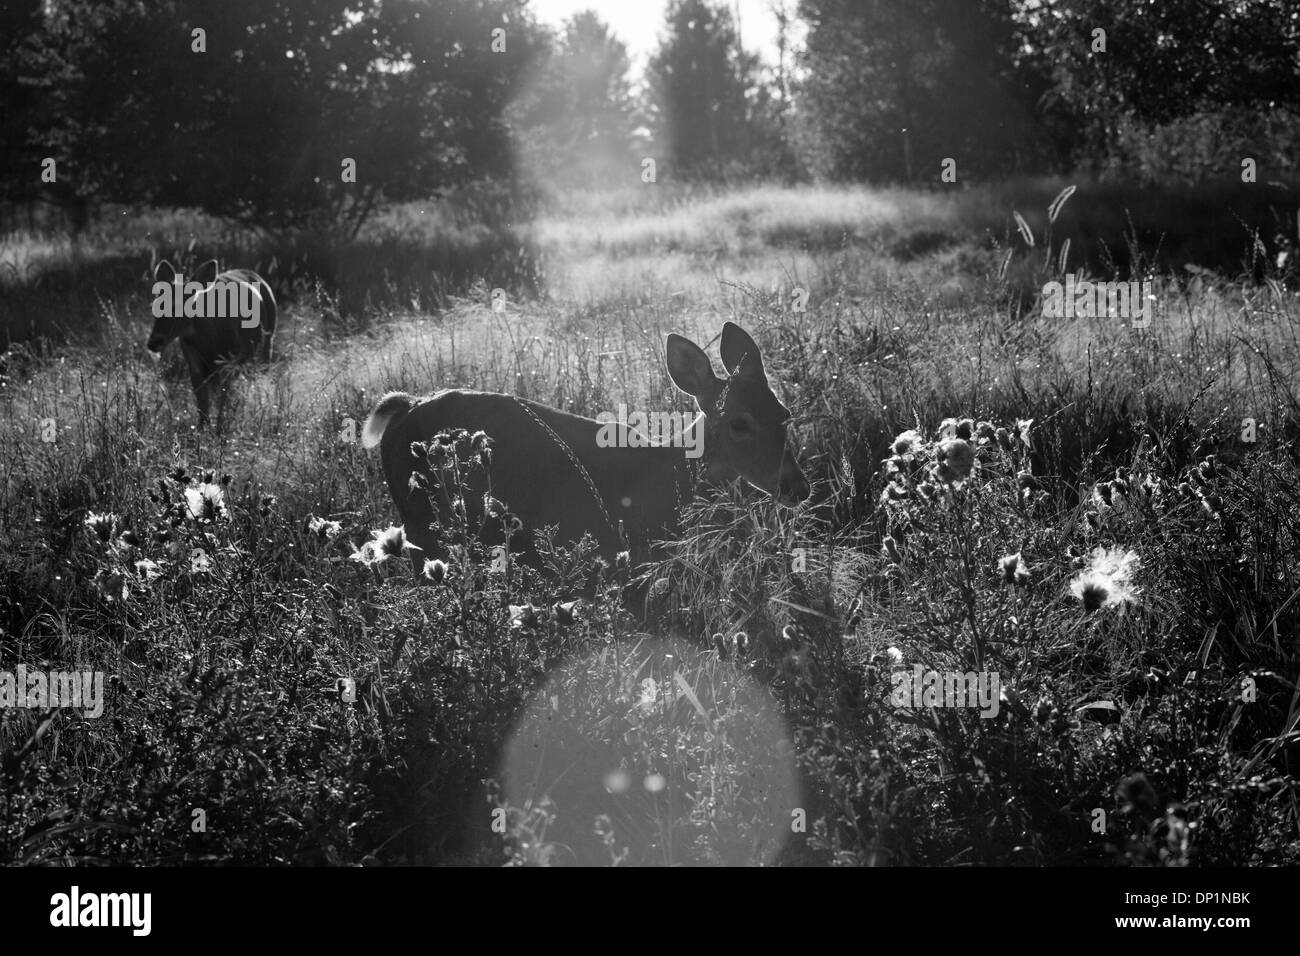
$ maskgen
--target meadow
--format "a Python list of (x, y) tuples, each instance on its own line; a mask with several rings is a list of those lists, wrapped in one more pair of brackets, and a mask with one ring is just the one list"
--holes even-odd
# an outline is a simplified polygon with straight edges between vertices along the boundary
[[(104, 717), (11, 708), (0, 713), (0, 859), (6, 863), (291, 864), (1275, 865), (1300, 863), (1300, 605), (1296, 217), (1282, 185), (1172, 197), (1086, 182), (1062, 200), (1063, 181), (1028, 181), (953, 193), (820, 186), (708, 188), (665, 185), (535, 196), (526, 221), (490, 192), (388, 210), (347, 246), (240, 231), (190, 212), (111, 210), (82, 237), (16, 232), (0, 238), (0, 322), (11, 344), (0, 358), (0, 669), (90, 667), (108, 675)], [(455, 555), (436, 581), (417, 579), (387, 530), (397, 517), (375, 456), (359, 446), (360, 423), (383, 392), (460, 386), (506, 391), (589, 416), (626, 406), (687, 412), (664, 371), (663, 340), (673, 330), (706, 345), (730, 319), (755, 335), (792, 422), (813, 498), (791, 512), (742, 487), (710, 488), (690, 505), (670, 558), (651, 569), (602, 562), (588, 548), (544, 548), (544, 570), (493, 560), (463, 528), (444, 528)], [(281, 300), (276, 364), (244, 374), (231, 396), (224, 436), (200, 431), (177, 355), (153, 363), (145, 352), (150, 254), (190, 263), (212, 256), (263, 273)], [(1043, 319), (1036, 290), (1071, 273), (1150, 281), (1157, 307), (1148, 328), (1114, 317)], [(896, 674), (923, 671), (997, 673), (997, 712), (898, 703)], [(636, 574), (650, 583), (651, 614), (631, 614), (619, 593)], [(463, 473), (491, 464), (462, 448)]]

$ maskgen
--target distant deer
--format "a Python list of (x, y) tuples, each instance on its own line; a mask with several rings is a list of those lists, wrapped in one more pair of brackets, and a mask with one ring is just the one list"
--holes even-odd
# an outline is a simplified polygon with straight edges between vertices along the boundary
[[(192, 281), (202, 284), (203, 290), (183, 298), (188, 311), (205, 312), (222, 292), (232, 293), (231, 302), (238, 298), (256, 303), (256, 316), (247, 318), (228, 310), (226, 316), (170, 314), (156, 317), (146, 345), (155, 356), (172, 340), (179, 339), (198, 407), (200, 427), (208, 425), (212, 389), (219, 389), (219, 421), (231, 375), (236, 365), (258, 357), (265, 363), (270, 363), (277, 316), (277, 306), (269, 285), (252, 270), (236, 269), (219, 272), (216, 259), (201, 264), (193, 276), (183, 276), (186, 286)], [(155, 268), (155, 280), (172, 285), (178, 273), (163, 259)]]
[[(366, 419), (362, 436), (363, 447), (379, 447), (386, 480), (410, 542), (422, 550), (411, 554), (417, 566), (440, 550), (429, 525), (448, 518), (410, 478), (417, 469), (428, 477), (428, 465), (410, 451), (413, 442), (426, 442), (443, 429), (483, 430), (493, 441), (490, 471), (491, 493), (522, 521), (529, 542), (533, 531), (548, 525), (558, 525), (557, 542), (575, 542), (588, 531), (608, 559), (624, 547), (616, 527), (621, 521), (635, 561), (647, 558), (649, 541), (666, 538), (676, 529), (678, 509), (692, 494), (691, 472), (684, 447), (601, 447), (597, 440), (604, 423), (505, 394), (452, 389), (421, 399), (399, 391), (385, 395)], [(810, 486), (787, 445), (788, 411), (770, 388), (758, 346), (740, 326), (727, 322), (721, 336), (720, 355), (730, 377), (718, 378), (704, 350), (679, 334), (668, 334), (666, 349), (667, 370), (676, 387), (694, 398), (699, 412), (690, 427), (702, 441), (705, 477), (721, 481), (739, 476), (788, 506), (806, 499)], [(463, 503), (474, 527), (483, 510), (481, 493)]]

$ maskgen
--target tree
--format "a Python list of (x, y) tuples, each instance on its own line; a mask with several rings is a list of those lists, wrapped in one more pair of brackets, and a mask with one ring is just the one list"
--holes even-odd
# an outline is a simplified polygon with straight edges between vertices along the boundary
[[(379, 202), (423, 198), (465, 180), (510, 172), (510, 150), (504, 111), (537, 48), (537, 32), (521, 0), (388, 0), (381, 4), (359, 4), (351, 0), (102, 0), (53, 0), (40, 47), (42, 114), (55, 119), (40, 143), (76, 181), (80, 190), (111, 201), (199, 207), (210, 213), (277, 230), (343, 224), (354, 231)], [(343, 182), (344, 160), (356, 161), (356, 182)]]
[[(1035, 8), (1033, 41), (1052, 68), (1052, 105), (1071, 111), (1079, 126), (1076, 159), (1095, 160), (1114, 155), (1126, 127), (1133, 123), (1149, 132), (1161, 126), (1206, 114), (1220, 113), (1237, 120), (1259, 119), (1274, 110), (1291, 112), (1292, 130), (1300, 113), (1300, 20), (1292, 0), (1161, 0), (1160, 4), (1133, 0), (1052, 0)], [(1104, 31), (1105, 51), (1095, 50), (1098, 30)]]
[(671, 0), (667, 13), (668, 32), (648, 67), (650, 117), (655, 134), (675, 168), (687, 176), (708, 175), (739, 164), (748, 165), (756, 138), (757, 58), (742, 51), (729, 11), (703, 0)]
[(960, 175), (1004, 175), (1010, 171), (1045, 166), (1055, 155), (1038, 115), (1038, 104), (1047, 87), (1046, 67), (1023, 54), (1023, 25), (1016, 20), (1013, 0), (800, 0), (800, 12), (808, 26), (807, 46), (801, 58), (805, 76), (798, 93), (804, 123), (805, 146), (817, 171), (841, 178), (899, 180), (934, 179), (944, 158), (956, 158)]
[(583, 11), (568, 19), (512, 112), (525, 160), (535, 173), (570, 182), (585, 182), (610, 177), (629, 168), (633, 109), (627, 49), (592, 11)]

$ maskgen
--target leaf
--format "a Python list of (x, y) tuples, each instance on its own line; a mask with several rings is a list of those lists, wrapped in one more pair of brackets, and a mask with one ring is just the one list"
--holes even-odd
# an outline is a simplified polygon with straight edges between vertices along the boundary
[(706, 711), (702, 706), (698, 698), (689, 684), (685, 679), (680, 671), (674, 671), (674, 678), (677, 685), (706, 723), (711, 733), (714, 729), (713, 722)]

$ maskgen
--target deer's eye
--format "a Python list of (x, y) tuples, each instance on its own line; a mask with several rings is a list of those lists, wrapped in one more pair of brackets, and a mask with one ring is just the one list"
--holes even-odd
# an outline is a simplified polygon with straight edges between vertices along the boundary
[(751, 431), (748, 421), (743, 418), (733, 418), (729, 423), (729, 428), (733, 437), (744, 437), (749, 435)]

